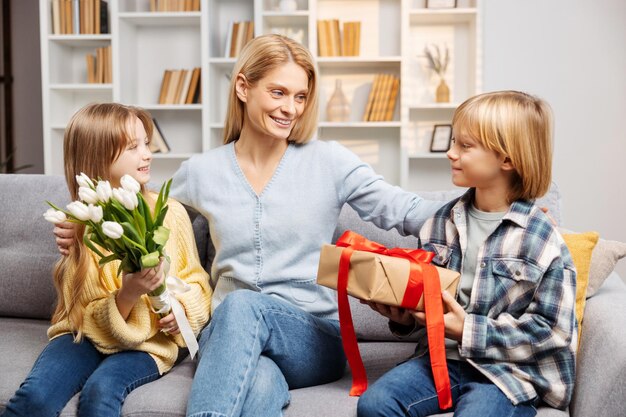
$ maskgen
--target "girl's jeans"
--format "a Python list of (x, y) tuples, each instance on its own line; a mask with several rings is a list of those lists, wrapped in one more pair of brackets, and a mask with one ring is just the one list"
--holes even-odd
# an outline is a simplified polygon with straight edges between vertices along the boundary
[(216, 309), (209, 325), (201, 334), (199, 363), (194, 378), (187, 408), (187, 416), (192, 417), (280, 416), (284, 407), (290, 402), (288, 390), (331, 382), (341, 377), (345, 367), (345, 358), (342, 347), (338, 322), (316, 317), (291, 304), (273, 296), (248, 290), (238, 290), (229, 294)]
[(73, 396), (80, 391), (78, 417), (119, 417), (124, 399), (134, 389), (159, 377), (158, 369), (155, 362), (148, 353), (135, 351), (125, 351), (110, 355), (105, 355), (98, 352), (91, 342), (85, 338), (79, 344), (73, 343), (73, 335), (68, 334), (52, 339), (40, 355), (26, 379), (9, 402), (2, 417), (20, 416), (25, 417), (40, 416), (38, 417), (57, 416)]
[[(448, 412), (452, 410), (440, 410), (438, 403), (438, 399), (434, 386), (429, 355), (413, 358), (397, 366), (385, 374), (370, 387), (359, 399), (357, 413), (358, 417), (428, 416)], [(534, 417), (537, 412), (532, 403), (524, 403), (513, 405), (500, 389), (468, 363), (448, 359), (448, 366), (455, 417)]]

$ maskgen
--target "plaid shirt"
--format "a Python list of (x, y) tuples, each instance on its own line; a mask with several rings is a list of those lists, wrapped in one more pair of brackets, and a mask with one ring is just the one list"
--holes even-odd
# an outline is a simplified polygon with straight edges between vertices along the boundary
[[(563, 240), (542, 211), (532, 203), (517, 201), (512, 204), (499, 225), (479, 250), (475, 278), (464, 324), (463, 335), (459, 348), (460, 355), (487, 377), (515, 404), (539, 398), (549, 405), (561, 409), (567, 407), (572, 395), (575, 377), (575, 357), (577, 345), (577, 327), (575, 316), (576, 272), (569, 252)], [(443, 207), (421, 228), (420, 237), (424, 248), (437, 254), (432, 263), (457, 271), (462, 271), (463, 253), (467, 244), (467, 212), (473, 198), (473, 189)]]

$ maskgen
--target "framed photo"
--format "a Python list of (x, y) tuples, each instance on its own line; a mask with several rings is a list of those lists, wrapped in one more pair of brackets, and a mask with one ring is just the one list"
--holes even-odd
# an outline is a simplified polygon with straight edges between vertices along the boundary
[(439, 124), (434, 126), (430, 149), (431, 152), (446, 152), (450, 149), (452, 134), (452, 124)]
[(436, 9), (447, 8), (456, 8), (457, 6), (457, 0), (426, 0), (426, 8)]

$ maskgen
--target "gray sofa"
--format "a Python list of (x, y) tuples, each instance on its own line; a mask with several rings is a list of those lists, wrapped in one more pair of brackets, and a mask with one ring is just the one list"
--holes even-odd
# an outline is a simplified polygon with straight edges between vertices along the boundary
[[(6, 404), (27, 374), (36, 358), (46, 343), (46, 331), (55, 300), (51, 277), (51, 268), (58, 256), (51, 234), (51, 225), (44, 221), (42, 214), (46, 209), (45, 199), (61, 204), (69, 201), (63, 177), (35, 175), (0, 175), (0, 410), (4, 410)], [(569, 411), (540, 408), (538, 416), (615, 417), (626, 415), (626, 305), (626, 285), (614, 272), (587, 304), (578, 361), (576, 388)], [(123, 409), (123, 416), (183, 416), (195, 365), (187, 356), (169, 373), (159, 380), (133, 391), (128, 397)], [(413, 352), (413, 343), (394, 339), (388, 332), (385, 320), (354, 301), (352, 307), (362, 355), (371, 382)], [(352, 378), (348, 372), (341, 380), (330, 384), (291, 391), (291, 403), (284, 414), (289, 417), (355, 416), (357, 398), (347, 396)], [(346, 229), (352, 229), (388, 246), (416, 247), (416, 239), (380, 230), (358, 219), (351, 209), (344, 209), (336, 235)], [(206, 266), (212, 257), (212, 248), (209, 243), (206, 221), (200, 217), (194, 217), (193, 222), (201, 258)], [(543, 202), (558, 221), (560, 214), (558, 191), (554, 188)], [(74, 416), (76, 409), (75, 397), (62, 412), (61, 416)], [(444, 193), (425, 196), (437, 199), (450, 199), (454, 194)]]

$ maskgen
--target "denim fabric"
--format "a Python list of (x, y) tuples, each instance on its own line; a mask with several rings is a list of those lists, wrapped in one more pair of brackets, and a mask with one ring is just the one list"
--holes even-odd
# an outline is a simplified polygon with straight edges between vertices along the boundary
[[(399, 365), (385, 374), (370, 387), (359, 399), (357, 413), (358, 417), (385, 417), (402, 416), (421, 417), (448, 412), (451, 410), (440, 410), (438, 403), (438, 398), (434, 387), (429, 355), (415, 357)], [(537, 411), (532, 402), (519, 403), (516, 407), (500, 389), (469, 364), (461, 361), (449, 360), (448, 365), (455, 417), (534, 417)]]
[(86, 339), (77, 344), (73, 342), (73, 335), (67, 334), (51, 340), (41, 353), (29, 374), (9, 403), (1, 417), (57, 416), (73, 396), (80, 391), (78, 417), (118, 417), (121, 413), (122, 404), (127, 395), (134, 389), (159, 377), (158, 368), (150, 355), (144, 352), (126, 351), (110, 355), (104, 355), (97, 351), (91, 342)]
[(194, 377), (186, 414), (191, 417), (254, 416), (279, 417), (289, 400), (288, 390), (326, 383), (339, 379), (344, 372), (345, 362), (337, 321), (314, 316), (274, 296), (247, 290), (238, 290), (229, 294), (215, 311), (210, 325), (201, 333), (199, 363)]

